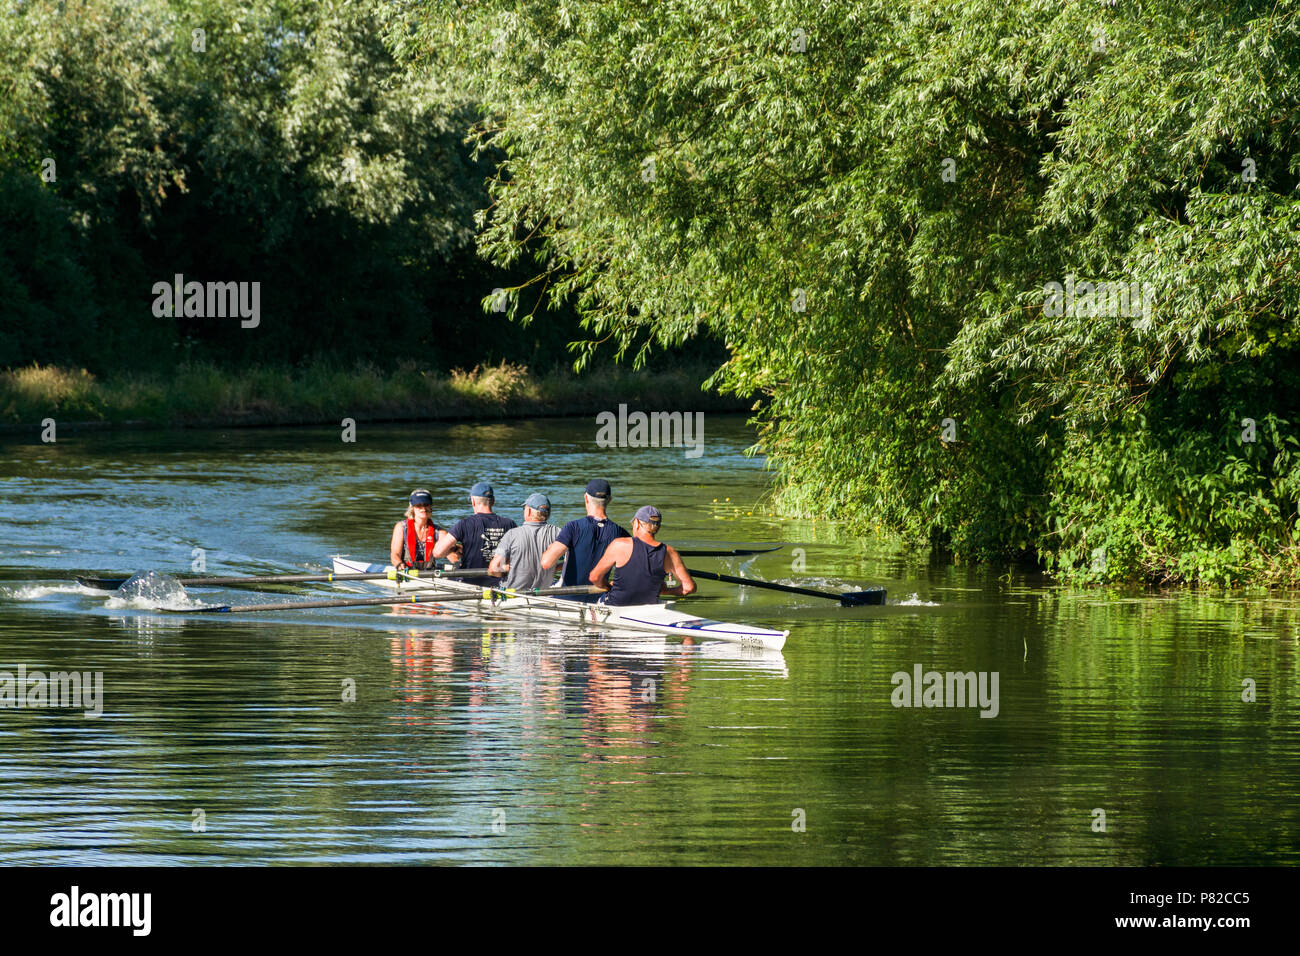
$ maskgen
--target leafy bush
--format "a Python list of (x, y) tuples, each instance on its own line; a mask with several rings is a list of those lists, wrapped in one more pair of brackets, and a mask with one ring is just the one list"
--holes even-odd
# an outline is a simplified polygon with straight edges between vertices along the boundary
[[(592, 341), (610, 339), (635, 358), (708, 330), (726, 341), (730, 355), (711, 382), (739, 394), (762, 393), (760, 445), (779, 471), (778, 503), (789, 512), (835, 516), (974, 558), (1032, 555), (1077, 578), (1236, 582), (1289, 573), (1296, 502), (1288, 430), (1300, 414), (1298, 383), (1279, 372), (1300, 360), (1294, 239), (1299, 233), (1300, 17), (1267, 1), (1162, 0), (1139, 4), (1007, 4), (999, 0), (863, 0), (831, 10), (812, 0), (555, 3), (551, 0), (423, 0), (398, 51), (468, 89), (482, 108), (476, 141), (505, 155), (479, 245), (500, 266), (533, 260), (537, 284), (579, 308)], [(1229, 447), (1227, 435), (1243, 415), (1268, 424), (1259, 449)], [(1049, 309), (1050, 282), (1089, 290), (1079, 309)], [(1136, 309), (1117, 296), (1098, 311), (1088, 282), (1138, 289)]]

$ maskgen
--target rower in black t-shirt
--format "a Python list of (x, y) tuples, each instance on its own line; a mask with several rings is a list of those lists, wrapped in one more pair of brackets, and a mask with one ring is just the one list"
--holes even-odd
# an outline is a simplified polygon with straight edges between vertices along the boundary
[[(466, 569), (487, 568), (502, 536), (517, 525), (513, 520), (493, 513), (494, 493), (492, 486), (486, 482), (477, 482), (469, 492), (473, 513), (456, 521), (445, 536), (438, 537), (433, 553), (435, 558), (444, 557), (459, 541), (464, 552), (459, 566)], [(460, 579), (475, 585), (498, 586), (499, 579), (486, 576)]]

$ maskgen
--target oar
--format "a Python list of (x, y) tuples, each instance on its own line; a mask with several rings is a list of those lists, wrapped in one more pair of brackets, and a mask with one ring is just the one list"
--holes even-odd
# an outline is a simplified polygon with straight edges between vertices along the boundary
[[(481, 576), (486, 574), (486, 569), (459, 569), (421, 572), (409, 569), (404, 571), (361, 572), (337, 574), (331, 573), (225, 577), (178, 578), (179, 583), (187, 587), (206, 587), (263, 584), (281, 584), (385, 579), (400, 575), (405, 578), (426, 582), (430, 582), (437, 577)], [(114, 578), (79, 576), (75, 579), (83, 586), (101, 590), (116, 590), (131, 578)]]
[(842, 606), (884, 605), (887, 591), (882, 587), (875, 587), (861, 591), (836, 593), (780, 584), (687, 568), (687, 572), (693, 576), (741, 585), (768, 589), (822, 598), (838, 600)]
[(768, 553), (779, 550), (782, 546), (767, 548), (740, 549), (720, 550), (703, 550), (677, 549), (680, 556), (687, 557), (713, 557), (742, 556)]
[[(286, 574), (243, 576), (178, 578), (182, 585), (188, 587), (207, 587), (270, 584), (286, 584), (391, 579), (395, 572), (378, 572), (323, 573), (309, 574)], [(410, 569), (397, 573), (406, 578), (419, 579), (422, 583), (440, 577), (483, 576), (486, 569), (455, 569), (434, 571)], [(779, 550), (781, 546), (771, 548), (718, 550), (679, 550), (679, 554), (690, 557), (721, 557), (754, 555)], [(101, 590), (116, 590), (128, 581), (129, 577), (76, 576), (77, 583), (85, 587)]]
[[(256, 605), (213, 605), (190, 608), (154, 608), (156, 612), (185, 614), (198, 613), (240, 613), (321, 608), (337, 608), (361, 606), (441, 603), (480, 600), (484, 593), (437, 592), (399, 597), (386, 596), (360, 599), (282, 602)], [(490, 588), (483, 590), (515, 596), (588, 594), (599, 593), (600, 589), (590, 586), (572, 586), (551, 588), (502, 591)]]

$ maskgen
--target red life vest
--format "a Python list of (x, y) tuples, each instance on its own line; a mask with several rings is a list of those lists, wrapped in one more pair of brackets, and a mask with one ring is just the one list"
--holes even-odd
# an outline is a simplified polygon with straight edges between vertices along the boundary
[[(434, 565), (433, 552), (437, 528), (431, 520), (426, 528), (422, 552), (418, 550), (419, 543), (416, 532), (414, 519), (405, 519), (405, 542), (406, 546), (404, 558), (409, 566), (424, 569), (432, 568)], [(424, 557), (422, 561), (416, 556), (421, 553)]]

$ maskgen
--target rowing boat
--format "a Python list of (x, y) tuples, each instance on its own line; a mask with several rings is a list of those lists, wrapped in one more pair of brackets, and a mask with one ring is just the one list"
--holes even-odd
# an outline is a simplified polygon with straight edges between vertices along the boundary
[[(395, 574), (392, 579), (382, 579), (371, 582), (382, 587), (406, 591), (432, 587), (441, 592), (461, 594), (480, 592), (479, 602), (462, 601), (455, 605), (458, 609), (608, 631), (676, 636), (682, 638), (720, 640), (752, 647), (781, 650), (790, 631), (774, 630), (741, 623), (712, 620), (676, 610), (667, 602), (650, 605), (618, 607), (599, 603), (589, 603), (539, 595), (518, 594), (483, 587), (448, 577), (438, 577), (435, 572), (422, 572), (418, 580)], [(392, 572), (392, 567), (333, 556), (334, 574)]]

